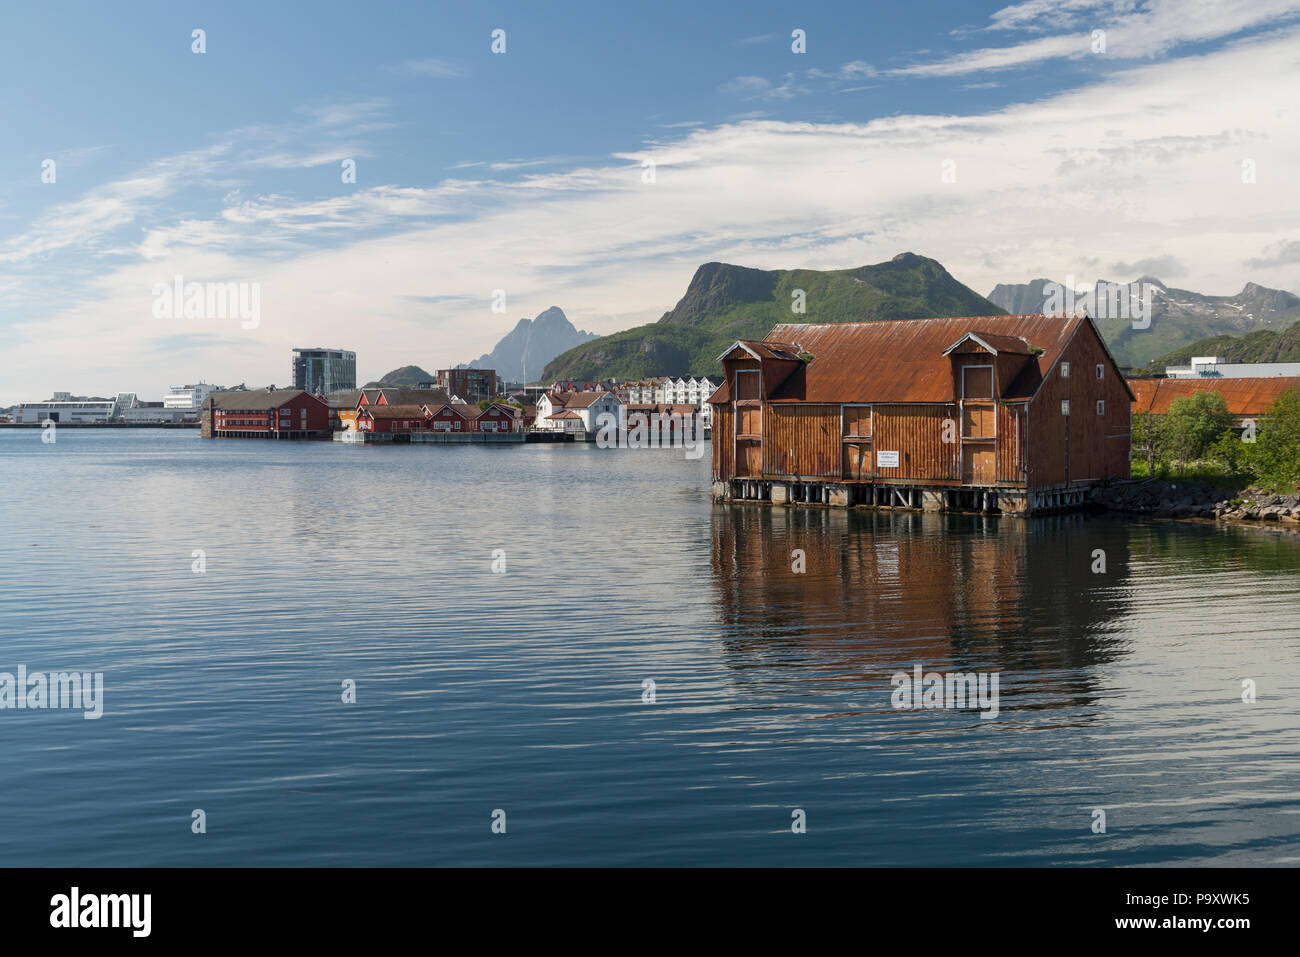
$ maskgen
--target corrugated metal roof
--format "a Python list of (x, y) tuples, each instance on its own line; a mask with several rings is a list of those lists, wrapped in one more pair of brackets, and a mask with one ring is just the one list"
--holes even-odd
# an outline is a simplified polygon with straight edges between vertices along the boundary
[(1136, 378), (1126, 380), (1135, 397), (1132, 411), (1165, 414), (1174, 400), (1201, 392), (1217, 392), (1222, 395), (1231, 414), (1238, 416), (1264, 415), (1283, 392), (1300, 388), (1300, 377), (1258, 377), (1254, 378)]
[(300, 389), (281, 389), (273, 391), (259, 390), (220, 392), (211, 393), (204, 401), (204, 405), (220, 411), (261, 411), (279, 407), (301, 394), (311, 395)]
[(731, 352), (737, 348), (744, 349), (760, 359), (797, 360), (799, 349), (797, 344), (790, 342), (782, 342), (772, 339), (770, 335), (761, 341), (755, 340), (736, 340), (719, 358), (719, 362)]
[[(894, 320), (857, 323), (775, 325), (765, 340), (785, 344), (793, 342), (814, 358), (797, 369), (771, 395), (772, 402), (876, 402), (944, 403), (957, 400), (951, 360), (943, 353), (968, 333), (977, 332), (1004, 340), (1022, 340), (1043, 352), (1025, 356), (1025, 363), (1015, 381), (1001, 391), (1004, 399), (1030, 399), (1077, 329), (1089, 320), (1081, 317), (1056, 318), (1039, 315), (1016, 315)], [(708, 400), (714, 403), (730, 401), (728, 383), (724, 383)]]
[(970, 340), (998, 354), (1027, 355), (1032, 354), (1029, 345), (1024, 339), (1006, 335), (1000, 335), (979, 330), (975, 330), (965, 334), (945, 350), (945, 354), (949, 354), (964, 342)]

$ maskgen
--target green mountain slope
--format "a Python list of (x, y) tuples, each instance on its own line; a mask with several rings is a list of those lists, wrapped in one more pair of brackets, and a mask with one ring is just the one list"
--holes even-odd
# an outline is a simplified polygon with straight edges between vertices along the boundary
[[(680, 302), (657, 322), (596, 339), (562, 353), (547, 365), (540, 380), (606, 378), (633, 379), (656, 375), (718, 375), (722, 371), (716, 357), (736, 339), (761, 339), (775, 324), (785, 322), (831, 323), (948, 316), (1001, 315), (1005, 312), (952, 277), (938, 261), (905, 252), (887, 262), (844, 270), (761, 270), (713, 262), (699, 267)], [(801, 314), (792, 310), (796, 290), (803, 290), (806, 311)]]
[(1203, 339), (1169, 353), (1152, 361), (1148, 367), (1151, 372), (1162, 372), (1168, 365), (1186, 365), (1193, 356), (1218, 356), (1226, 362), (1240, 363), (1263, 362), (1300, 362), (1300, 321), (1279, 332), (1265, 329), (1252, 332), (1240, 337), (1228, 335), (1219, 335)]
[(421, 382), (428, 382), (433, 381), (435, 377), (417, 365), (407, 365), (391, 371), (378, 380), (378, 385), (401, 386), (412, 387)]

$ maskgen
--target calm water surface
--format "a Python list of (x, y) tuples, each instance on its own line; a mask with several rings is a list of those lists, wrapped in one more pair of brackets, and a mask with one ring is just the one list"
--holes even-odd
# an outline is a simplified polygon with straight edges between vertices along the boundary
[[(829, 864), (834, 865), (1293, 865), (1300, 860), (1300, 542), (1264, 531), (1074, 516), (1037, 520), (712, 506), (707, 495), (709, 463), (669, 452), (536, 445), (514, 448), (350, 447), (329, 443), (206, 441), (184, 432), (63, 430), (50, 446), (34, 431), (0, 431), (0, 671), (103, 671), (106, 713), (90, 722), (77, 711), (0, 711), (0, 854), (7, 865)], [(999, 671), (1002, 710), (992, 721), (973, 711), (893, 709), (889, 676), (919, 663), (928, 671)], [(207, 834), (190, 833), (193, 809), (207, 812)], [(806, 811), (807, 834), (790, 833), (793, 809)], [(506, 810), (507, 834), (490, 832), (493, 809)], [(1107, 833), (1091, 833), (1095, 808), (1106, 809)], [(1242, 703), (1242, 679), (1256, 681), (1258, 701)], [(340, 701), (344, 680), (356, 681), (356, 704)], [(492, 573), (493, 550), (505, 549), (506, 573)], [(641, 703), (645, 678), (655, 681), (656, 703)], [(206, 553), (206, 573), (192, 572), (193, 550)], [(792, 551), (803, 550), (806, 572), (792, 573)]]

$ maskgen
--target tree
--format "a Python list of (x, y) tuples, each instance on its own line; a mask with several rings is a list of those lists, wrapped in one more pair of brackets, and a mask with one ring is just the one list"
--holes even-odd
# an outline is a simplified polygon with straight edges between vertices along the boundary
[(1145, 412), (1133, 413), (1131, 420), (1131, 438), (1133, 452), (1143, 457), (1146, 463), (1148, 479), (1155, 477), (1157, 461), (1163, 461), (1166, 453), (1165, 432), (1163, 426), (1162, 417)]
[(1177, 398), (1171, 404), (1162, 426), (1171, 451), (1179, 466), (1180, 473), (1186, 464), (1205, 458), (1214, 444), (1225, 431), (1234, 427), (1235, 422), (1222, 395), (1216, 391), (1207, 391)]
[(1300, 484), (1300, 390), (1289, 390), (1278, 397), (1267, 414), (1260, 422), (1255, 442), (1247, 447), (1245, 462), (1248, 469), (1263, 483), (1277, 490), (1288, 489)]

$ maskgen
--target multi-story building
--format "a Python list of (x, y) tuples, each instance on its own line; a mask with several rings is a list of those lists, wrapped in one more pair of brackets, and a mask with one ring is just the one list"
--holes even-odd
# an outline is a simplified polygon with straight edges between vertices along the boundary
[(292, 372), (294, 387), (313, 393), (328, 394), (332, 392), (356, 389), (356, 352), (316, 347), (315, 348), (293, 348)]
[(467, 403), (473, 404), (485, 399), (494, 398), (497, 394), (497, 377), (494, 369), (483, 369), (464, 368), (437, 370), (437, 386), (447, 392), (449, 396), (458, 398)]
[(119, 409), (118, 400), (99, 397), (74, 397), (70, 392), (55, 392), (51, 399), (41, 402), (20, 403), (14, 411), (13, 421), (17, 423), (40, 423), (46, 421), (61, 423), (85, 423), (108, 422), (118, 417)]
[(202, 406), (203, 400), (214, 391), (221, 391), (219, 387), (202, 382), (178, 386), (171, 386), (168, 393), (163, 399), (163, 408), (170, 409), (192, 410), (196, 413)]

